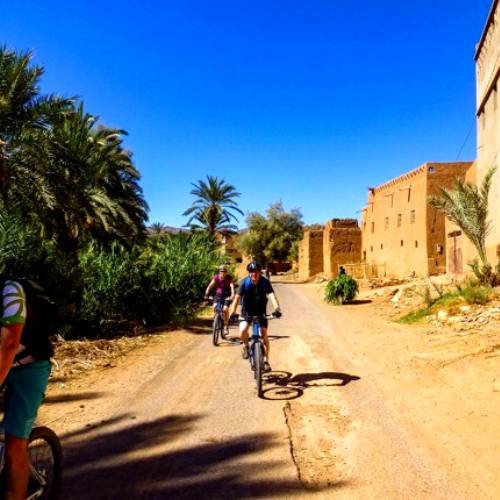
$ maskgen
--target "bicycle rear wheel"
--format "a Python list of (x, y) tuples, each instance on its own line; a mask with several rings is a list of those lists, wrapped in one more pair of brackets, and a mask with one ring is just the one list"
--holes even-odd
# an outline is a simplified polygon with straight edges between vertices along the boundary
[(219, 314), (218, 313), (214, 316), (213, 325), (213, 342), (214, 346), (217, 346), (219, 341), (219, 336), (221, 332), (223, 327), (223, 323), (221, 318)]
[(257, 394), (259, 398), (262, 397), (262, 376), (264, 368), (264, 364), (262, 344), (259, 342), (255, 343), (253, 348), (254, 350), (253, 356), (254, 358), (254, 375), (256, 382)]
[(59, 498), (62, 478), (62, 451), (59, 439), (51, 429), (44, 427), (36, 427), (33, 430), (28, 441), (28, 452), (30, 463), (30, 473), (28, 487), (27, 500), (42, 499), (54, 500)]

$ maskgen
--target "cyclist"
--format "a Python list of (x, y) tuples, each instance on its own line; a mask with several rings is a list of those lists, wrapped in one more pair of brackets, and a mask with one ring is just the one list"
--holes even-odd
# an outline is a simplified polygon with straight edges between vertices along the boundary
[[(230, 314), (233, 315), (239, 303), (241, 302), (241, 309), (240, 336), (244, 345), (242, 354), (244, 359), (248, 359), (249, 333), (250, 322), (248, 320), (249, 316), (265, 316), (267, 303), (269, 297), (274, 307), (273, 315), (277, 317), (281, 316), (279, 303), (272, 286), (269, 280), (262, 276), (262, 266), (258, 261), (253, 261), (248, 264), (247, 269), (249, 276), (240, 282), (237, 293), (231, 305)], [(264, 367), (265, 371), (271, 371), (271, 367), (269, 361), (270, 345), (268, 337), (268, 322), (266, 318), (262, 317), (260, 321), (262, 338), (265, 346)]]
[(232, 278), (228, 273), (227, 267), (224, 265), (220, 265), (218, 269), (219, 272), (211, 280), (205, 292), (205, 298), (207, 299), (212, 288), (216, 288), (216, 291), (213, 303), (213, 309), (215, 314), (216, 307), (219, 301), (223, 300), (224, 325), (224, 336), (229, 334), (229, 305), (234, 297), (234, 284)]
[(34, 336), (36, 325), (32, 324), (33, 319), (32, 308), (27, 304), (25, 290), (19, 282), (7, 280), (2, 283), (1, 294), (3, 309), (1, 321), (0, 360), (0, 384), (5, 383), (4, 419), (1, 426), (5, 432), (6, 482), (6, 499), (25, 499), (29, 474), (27, 443), (37, 412), (45, 393), (51, 368), (50, 358), (53, 354), (48, 338), (44, 339)]

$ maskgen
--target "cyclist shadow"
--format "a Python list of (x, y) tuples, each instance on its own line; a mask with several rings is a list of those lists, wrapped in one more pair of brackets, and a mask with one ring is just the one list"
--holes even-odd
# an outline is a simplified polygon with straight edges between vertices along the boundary
[(344, 386), (353, 381), (360, 380), (359, 376), (338, 372), (324, 372), (295, 374), (285, 371), (273, 371), (264, 375), (264, 384), (273, 384), (273, 387), (269, 387), (263, 390), (262, 398), (269, 400), (291, 400), (296, 399), (302, 396), (305, 389), (316, 387), (335, 387)]

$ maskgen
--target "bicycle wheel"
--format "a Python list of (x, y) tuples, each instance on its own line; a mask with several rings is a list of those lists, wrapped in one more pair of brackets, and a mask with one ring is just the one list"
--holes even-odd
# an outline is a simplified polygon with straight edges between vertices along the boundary
[(54, 500), (59, 498), (62, 475), (62, 451), (59, 439), (53, 431), (45, 427), (38, 427), (33, 429), (28, 442), (28, 452), (30, 463), (30, 473), (28, 487), (27, 500), (31, 500), (38, 498)]
[(257, 393), (259, 399), (262, 395), (262, 376), (264, 368), (264, 364), (262, 344), (258, 342), (254, 344), (254, 354), (253, 352), (254, 360), (254, 369), (255, 367), (254, 376), (256, 381)]
[(213, 325), (213, 342), (214, 346), (218, 346), (219, 337), (223, 324), (222, 320), (219, 314), (215, 313), (217, 314), (214, 316)]

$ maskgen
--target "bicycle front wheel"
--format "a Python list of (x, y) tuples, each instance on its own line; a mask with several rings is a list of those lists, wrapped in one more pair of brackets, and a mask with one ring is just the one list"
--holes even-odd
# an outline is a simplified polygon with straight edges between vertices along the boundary
[(214, 346), (217, 346), (219, 341), (219, 336), (221, 332), (223, 327), (223, 323), (221, 318), (219, 314), (216, 314), (213, 321), (213, 342)]
[(54, 500), (59, 498), (62, 478), (62, 451), (60, 442), (56, 434), (50, 429), (46, 427), (37, 427), (33, 429), (28, 441), (28, 453), (30, 464), (30, 473), (28, 487), (27, 500), (41, 499)]
[(262, 396), (262, 376), (264, 368), (263, 349), (261, 343), (256, 343), (254, 346), (254, 354), (253, 352), (254, 360), (254, 367), (255, 369), (254, 374), (256, 382), (257, 394), (259, 398)]

